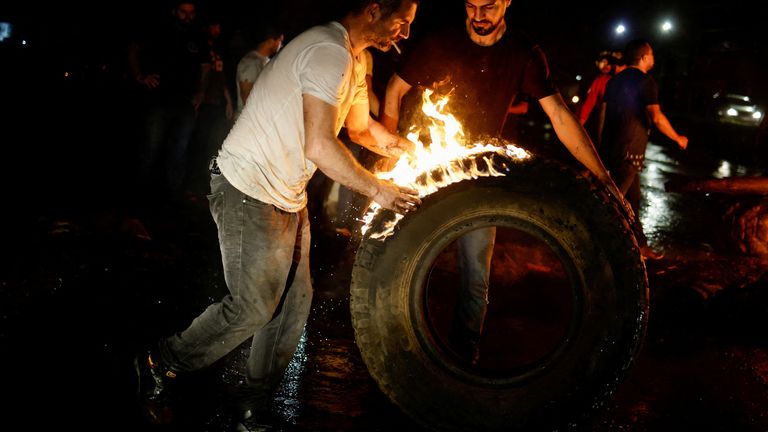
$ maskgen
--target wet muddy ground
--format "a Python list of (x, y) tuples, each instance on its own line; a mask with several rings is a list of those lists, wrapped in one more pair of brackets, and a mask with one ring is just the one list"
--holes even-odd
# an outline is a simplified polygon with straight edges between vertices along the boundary
[[(161, 336), (185, 327), (205, 306), (225, 295), (215, 231), (201, 191), (175, 203), (130, 200), (109, 167), (48, 162), (45, 187), (23, 189), (7, 197), (3, 220), (3, 260), (0, 296), (0, 342), (4, 430), (158, 430), (146, 424), (134, 405), (131, 362), (134, 352)], [(703, 151), (679, 152), (651, 144), (648, 169), (643, 176), (646, 205), (641, 215), (652, 244), (666, 253), (662, 260), (647, 262), (651, 301), (648, 334), (634, 365), (613, 396), (589, 424), (573, 425), (570, 429), (600, 431), (766, 431), (768, 427), (768, 284), (763, 261), (735, 252), (722, 237), (721, 215), (727, 200), (713, 195), (666, 193), (662, 184), (672, 178), (755, 173), (748, 164), (725, 160)], [(305, 335), (271, 408), (280, 421), (277, 431), (360, 431), (423, 430), (422, 425), (402, 413), (379, 389), (367, 371), (355, 343), (348, 305), (350, 273), (355, 247), (349, 239), (317, 225), (313, 239), (312, 262), (315, 298)], [(169, 430), (225, 431), (230, 417), (224, 402), (227, 390), (239, 378), (246, 351), (241, 348), (212, 367), (181, 381), (175, 426)]]

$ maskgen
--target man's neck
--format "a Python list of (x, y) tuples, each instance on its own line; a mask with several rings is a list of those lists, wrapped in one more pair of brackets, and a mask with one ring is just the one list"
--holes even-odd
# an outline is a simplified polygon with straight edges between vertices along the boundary
[(476, 44), (482, 46), (489, 46), (493, 45), (499, 41), (506, 32), (506, 22), (502, 18), (502, 20), (497, 27), (493, 32), (487, 35), (478, 35), (472, 28), (470, 19), (466, 19), (466, 30), (471, 40)]
[(369, 46), (369, 43), (365, 42), (363, 29), (364, 27), (363, 23), (358, 16), (348, 16), (343, 19), (340, 22), (347, 31), (353, 56), (357, 57), (363, 50)]
[(256, 50), (255, 51), (260, 55), (263, 57), (268, 58), (270, 57), (270, 48), (266, 42), (261, 44), (260, 44)]

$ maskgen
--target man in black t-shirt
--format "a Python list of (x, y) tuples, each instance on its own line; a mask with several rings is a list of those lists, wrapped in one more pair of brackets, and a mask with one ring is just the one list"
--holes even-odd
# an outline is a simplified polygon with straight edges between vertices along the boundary
[(491, 45), (481, 46), (468, 37), (465, 31), (449, 29), (428, 36), (421, 40), (407, 53), (395, 76), (395, 88), (391, 81), (387, 91), (413, 86), (451, 91), (449, 110), (461, 121), (465, 132), (476, 138), (483, 136), (499, 137), (508, 106), (517, 93), (527, 94), (536, 100), (558, 93), (549, 75), (545, 57), (539, 47), (532, 44), (521, 34), (507, 28), (503, 36)]
[[(485, 136), (500, 137), (508, 107), (518, 94), (526, 96), (532, 101), (537, 100), (549, 118), (558, 137), (572, 154), (604, 183), (619, 200), (621, 195), (602, 164), (590, 139), (574, 115), (567, 107), (551, 79), (546, 59), (542, 51), (519, 33), (507, 27), (504, 15), (512, 0), (465, 0), (466, 21), (464, 27), (427, 35), (413, 46), (389, 81), (380, 122), (393, 131), (397, 130), (403, 98), (413, 87), (422, 87), (451, 91), (449, 109), (463, 125), (470, 144)], [(479, 355), (478, 345), (487, 309), (490, 266), (495, 238), (495, 227), (475, 230), (459, 238), (459, 266), (462, 282), (451, 338), (456, 352), (472, 363), (476, 363)]]
[[(601, 107), (599, 125), (601, 155), (615, 182), (625, 196), (636, 214), (639, 210), (640, 194), (640, 181), (639, 174), (643, 167), (651, 124), (655, 125), (659, 131), (677, 143), (681, 149), (686, 149), (688, 142), (688, 138), (677, 133), (661, 110), (658, 98), (658, 87), (655, 81), (648, 73), (653, 67), (655, 62), (651, 45), (648, 41), (640, 39), (629, 42), (624, 52), (629, 66), (624, 70), (608, 81), (603, 103)], [(639, 239), (643, 256), (647, 258), (660, 258), (659, 254), (649, 248), (643, 234)]]

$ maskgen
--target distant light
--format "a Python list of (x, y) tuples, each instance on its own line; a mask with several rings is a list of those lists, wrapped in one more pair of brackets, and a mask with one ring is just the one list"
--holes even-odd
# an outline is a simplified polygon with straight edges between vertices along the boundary
[(737, 110), (733, 108), (728, 108), (728, 110), (726, 112), (727, 115), (730, 116), (737, 116), (738, 114)]
[(12, 26), (10, 23), (6, 22), (0, 22), (0, 42), (1, 42), (6, 39), (11, 37), (12, 30)]
[(577, 103), (578, 103), (580, 99), (578, 95), (574, 95), (571, 99), (572, 103), (576, 104)]
[(756, 119), (760, 119), (762, 117), (762, 113), (759, 111), (755, 111), (752, 115), (752, 117)]
[(731, 165), (728, 161), (722, 160), (721, 160), (716, 172), (715, 173), (715, 177), (718, 178), (731, 177), (732, 175), (732, 169)]
[(662, 32), (666, 32), (664, 33), (671, 31), (673, 28), (673, 26), (671, 22), (667, 20), (662, 23), (661, 28)]
[(618, 34), (622, 34), (626, 31), (626, 27), (622, 24), (620, 24), (615, 28), (615, 32)]
[(581, 81), (582, 80), (582, 76), (580, 75), (576, 75), (576, 77), (575, 77), (577, 81)]
[(21, 43), (22, 45), (26, 45), (26, 40), (22, 40)]
[(64, 77), (66, 78), (70, 76), (69, 72), (67, 71), (64, 72)]

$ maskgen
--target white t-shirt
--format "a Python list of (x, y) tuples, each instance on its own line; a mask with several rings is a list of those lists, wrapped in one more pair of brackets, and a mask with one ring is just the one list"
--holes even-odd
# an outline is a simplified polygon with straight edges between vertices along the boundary
[(339, 22), (332, 22), (325, 25), (311, 28), (298, 36), (288, 44), (268, 63), (255, 84), (247, 103), (223, 144), (217, 159), (221, 172), (234, 187), (257, 200), (273, 205), (287, 212), (299, 212), (307, 203), (306, 186), (316, 169), (315, 165), (305, 157), (305, 142), (302, 94), (311, 95), (339, 108), (334, 131), (338, 134), (353, 104), (368, 104), (365, 76), (365, 64), (353, 57), (347, 31)]
[(264, 67), (270, 59), (254, 50), (249, 52), (242, 57), (237, 66), (236, 80), (237, 100), (237, 115), (238, 117), (246, 102), (240, 97), (240, 82), (248, 82), (255, 83), (257, 78), (262, 71)]

